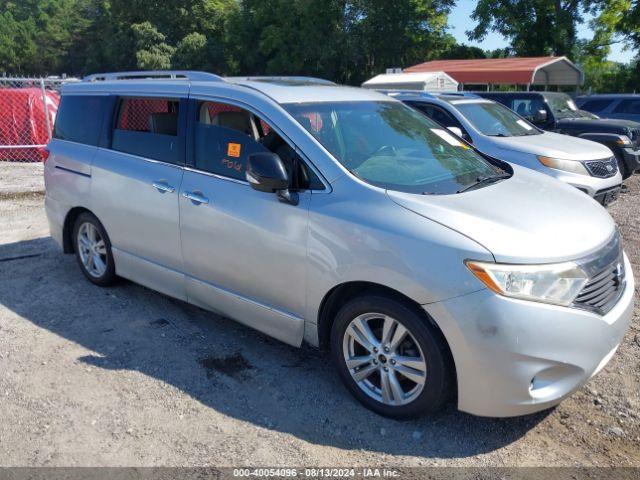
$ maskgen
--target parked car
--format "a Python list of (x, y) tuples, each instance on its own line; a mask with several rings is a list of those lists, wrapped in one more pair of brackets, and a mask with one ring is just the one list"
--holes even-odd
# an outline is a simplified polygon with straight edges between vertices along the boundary
[(576, 101), (578, 108), (592, 113), (602, 118), (608, 118), (629, 120), (637, 122), (640, 122), (640, 94), (596, 94), (592, 95), (577, 96)]
[(374, 91), (330, 85), (311, 79), (229, 79), (198, 72), (146, 72), (96, 75), (65, 87), (45, 169), (46, 209), (52, 236), (66, 253), (74, 253), (85, 277), (97, 286), (110, 286), (119, 276), (234, 319), (292, 345), (308, 344), (327, 349), (347, 389), (370, 410), (392, 417), (415, 416), (438, 408), (455, 393), (459, 409), (484, 416), (514, 416), (554, 406), (598, 372), (613, 356), (629, 324), (634, 306), (634, 279), (613, 220), (605, 210), (576, 189), (534, 171), (481, 156), (431, 120), (401, 102)]
[(583, 110), (579, 110), (573, 100), (567, 94), (556, 92), (477, 92), (481, 96), (501, 103), (527, 119), (542, 129), (579, 137), (601, 143), (610, 148), (616, 156), (623, 179), (628, 178), (634, 171), (640, 167), (640, 123), (629, 120), (615, 119), (601, 119), (594, 115)]
[(545, 173), (569, 184), (588, 194), (601, 204), (607, 205), (616, 199), (621, 188), (622, 178), (618, 170), (616, 159), (610, 149), (601, 144), (579, 138), (543, 131), (501, 104), (485, 99), (473, 94), (452, 93), (446, 94), (433, 94), (417, 92), (392, 92), (387, 93), (408, 104), (470, 143), (483, 154)]

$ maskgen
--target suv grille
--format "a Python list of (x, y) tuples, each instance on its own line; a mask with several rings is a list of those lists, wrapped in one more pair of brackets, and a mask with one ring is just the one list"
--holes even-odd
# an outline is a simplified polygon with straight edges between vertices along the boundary
[(636, 149), (640, 144), (640, 130), (636, 129), (630, 131), (630, 141), (631, 139), (633, 145)]
[[(590, 278), (574, 302), (574, 306), (589, 309), (601, 314), (606, 314), (618, 301), (624, 289), (626, 272), (625, 271), (623, 258), (618, 236), (616, 234), (613, 244), (613, 248), (602, 257), (582, 266), (590, 274)], [(608, 262), (603, 268), (599, 266), (603, 261)], [(611, 262), (611, 258), (615, 253), (615, 259)]]
[(602, 178), (608, 178), (613, 176), (617, 174), (618, 169), (617, 162), (615, 157), (613, 157), (604, 160), (588, 161), (584, 163), (586, 167), (589, 172), (593, 177)]

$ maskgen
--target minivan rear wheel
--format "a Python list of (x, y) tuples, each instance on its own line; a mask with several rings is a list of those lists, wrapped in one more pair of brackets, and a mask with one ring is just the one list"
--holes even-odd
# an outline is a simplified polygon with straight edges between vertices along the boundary
[(450, 398), (454, 377), (454, 371), (449, 352), (442, 334), (411, 306), (393, 298), (379, 295), (368, 295), (351, 300), (340, 309), (333, 324), (330, 339), (332, 356), (342, 380), (353, 395), (368, 408), (381, 415), (394, 418), (409, 418), (437, 410)]
[(102, 286), (108, 286), (113, 284), (116, 280), (114, 259), (112, 254), (110, 241), (104, 228), (97, 218), (92, 214), (88, 212), (82, 212), (75, 221), (74, 232), (75, 252), (77, 260), (83, 273), (88, 280), (97, 285)]

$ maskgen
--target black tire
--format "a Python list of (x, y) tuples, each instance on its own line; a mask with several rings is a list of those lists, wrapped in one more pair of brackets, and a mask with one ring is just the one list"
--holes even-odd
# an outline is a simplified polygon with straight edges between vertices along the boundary
[[(87, 279), (94, 284), (100, 286), (105, 287), (113, 285), (117, 279), (115, 271), (115, 264), (112, 252), (110, 241), (106, 231), (98, 219), (91, 212), (83, 212), (77, 218), (74, 225), (72, 240), (76, 258), (82, 272)], [(79, 243), (80, 228), (85, 224), (89, 224), (93, 226), (103, 241), (105, 246), (105, 254), (102, 258), (106, 267), (100, 275), (90, 273), (82, 258)]]
[[(411, 418), (437, 411), (451, 398), (455, 384), (455, 368), (446, 341), (440, 331), (414, 306), (404, 301), (380, 294), (373, 294), (358, 297), (343, 305), (336, 316), (332, 327), (330, 340), (331, 354), (341, 379), (353, 396), (367, 408), (385, 417), (398, 418)], [(372, 312), (392, 317), (409, 331), (418, 344), (426, 363), (426, 374), (424, 386), (415, 399), (403, 405), (389, 405), (373, 398), (363, 390), (353, 378), (347, 366), (343, 352), (343, 345), (346, 331), (352, 321), (361, 315)]]
[(616, 153), (615, 155), (617, 162), (619, 170), (623, 179), (624, 180), (625, 180), (631, 176), (632, 172), (629, 172), (629, 170), (622, 157), (622, 154)]

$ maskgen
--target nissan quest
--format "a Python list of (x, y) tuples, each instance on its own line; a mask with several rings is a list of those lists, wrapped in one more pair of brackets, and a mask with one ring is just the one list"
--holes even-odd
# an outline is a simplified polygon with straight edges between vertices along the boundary
[(601, 370), (617, 351), (633, 312), (634, 279), (618, 230), (606, 210), (577, 189), (538, 172), (483, 156), (423, 114), (385, 94), (305, 77), (263, 77), (223, 78), (209, 73), (169, 71), (97, 74), (65, 86), (45, 164), (46, 210), (52, 236), (66, 254), (74, 254), (86, 279), (105, 288), (121, 277), (240, 322), (296, 347), (306, 343), (327, 351), (347, 389), (366, 407), (384, 416), (400, 418), (426, 414), (453, 400), (460, 410), (483, 416), (516, 416), (546, 409), (559, 403)]

